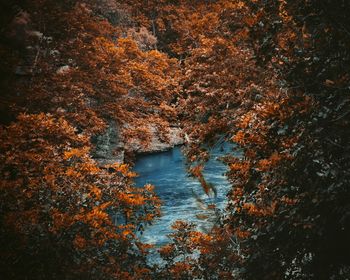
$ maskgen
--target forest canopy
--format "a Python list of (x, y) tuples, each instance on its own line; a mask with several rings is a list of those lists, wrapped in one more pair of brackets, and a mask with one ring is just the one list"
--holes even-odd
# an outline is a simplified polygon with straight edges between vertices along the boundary
[[(4, 279), (333, 279), (349, 279), (350, 275), (350, 38), (350, 2), (343, 0), (173, 0), (99, 0), (30, 0), (19, 1), (13, 0), (0, 3), (0, 196), (0, 273)], [(160, 216), (160, 201), (152, 185), (135, 186), (133, 167), (135, 154), (152, 151), (155, 142), (163, 146), (184, 143), (183, 149), (190, 168), (188, 173), (197, 178), (206, 194), (214, 189), (203, 177), (202, 170), (209, 157), (210, 149), (219, 141), (234, 142), (243, 153), (239, 158), (233, 153), (224, 159), (231, 188), (227, 195), (227, 207), (220, 215), (220, 222), (208, 233), (198, 232), (193, 225), (182, 220), (175, 223), (171, 243), (158, 249), (164, 265), (152, 265), (146, 260), (152, 245), (141, 242), (138, 236), (142, 224), (150, 222)]]

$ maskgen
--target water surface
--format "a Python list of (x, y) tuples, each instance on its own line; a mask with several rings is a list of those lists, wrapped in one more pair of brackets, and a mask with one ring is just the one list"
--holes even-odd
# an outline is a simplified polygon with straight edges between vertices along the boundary
[[(214, 184), (217, 190), (217, 197), (208, 197), (204, 192), (199, 182), (194, 178), (190, 177), (186, 171), (185, 160), (180, 147), (176, 147), (169, 151), (138, 156), (134, 169), (139, 175), (135, 181), (136, 185), (141, 186), (149, 183), (155, 186), (155, 191), (161, 199), (163, 203), (161, 208), (162, 216), (150, 225), (146, 226), (141, 238), (143, 242), (160, 246), (171, 241), (167, 235), (172, 232), (171, 225), (177, 220), (183, 220), (198, 223), (198, 229), (204, 231), (209, 230), (215, 220), (216, 215), (210, 210), (205, 209), (206, 204), (210, 204), (215, 203), (219, 209), (223, 209), (225, 205), (226, 195), (230, 187), (228, 182), (224, 174), (228, 167), (217, 158), (226, 154), (232, 152), (232, 145), (224, 144), (213, 149), (211, 153), (211, 158), (205, 167), (203, 173), (206, 181)], [(204, 202), (204, 204), (199, 202), (198, 197)]]

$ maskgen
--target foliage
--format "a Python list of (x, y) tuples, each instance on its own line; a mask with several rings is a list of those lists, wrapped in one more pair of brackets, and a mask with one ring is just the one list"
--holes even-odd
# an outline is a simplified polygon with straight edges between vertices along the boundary
[[(348, 279), (350, 271), (349, 166), (349, 17), (349, 3), (343, 0), (284, 0), (272, 1), (256, 0), (156, 1), (152, 0), (114, 1), (67, 1), (38, 0), (22, 2), (20, 11), (5, 13), (1, 19), (3, 39), (0, 43), (0, 52), (3, 59), (1, 87), (1, 214), (2, 270), (7, 278), (48, 279), (58, 278), (125, 279)], [(150, 186), (136, 188), (131, 184), (134, 175), (124, 163), (101, 167), (89, 156), (92, 150), (91, 137), (101, 134), (113, 122), (117, 122), (126, 152), (136, 140), (146, 147), (151, 141), (150, 125), (155, 125), (157, 134), (163, 139), (169, 139), (169, 127), (181, 123), (187, 143), (185, 151), (190, 167), (189, 172), (197, 178), (208, 195), (216, 190), (205, 181), (201, 171), (210, 154), (210, 148), (220, 141), (232, 141), (239, 145), (243, 156), (233, 153), (225, 159), (232, 188), (227, 196), (228, 206), (211, 233), (199, 233), (191, 223), (176, 222), (171, 243), (159, 250), (165, 262), (164, 267), (149, 267), (145, 260), (147, 245), (140, 243), (135, 234), (138, 225), (159, 215), (159, 202)]]
[[(349, 81), (346, 71), (348, 67), (348, 4), (344, 1), (286, 1), (221, 1), (191, 2), (181, 1), (176, 3), (160, 4), (152, 9), (162, 19), (157, 21), (159, 41), (168, 42), (168, 48), (184, 61), (183, 94), (180, 100), (181, 118), (189, 140), (188, 159), (201, 165), (209, 158), (205, 148), (214, 144), (223, 135), (239, 144), (245, 153), (243, 158), (226, 158), (230, 170), (228, 176), (234, 186), (228, 196), (229, 204), (222, 227), (213, 231), (213, 239), (219, 248), (223, 239), (231, 250), (225, 254), (201, 255), (199, 266), (204, 266), (209, 274), (201, 277), (215, 279), (227, 269), (230, 277), (253, 279), (346, 279), (349, 273), (348, 206), (347, 202), (349, 173), (347, 145), (349, 136), (346, 128), (348, 124), (348, 98), (347, 89)], [(229, 257), (235, 260), (235, 265), (224, 262)]]
[(158, 208), (159, 202), (152, 191), (152, 187), (138, 188), (132, 187), (131, 180), (134, 174), (129, 172), (127, 166), (119, 165), (112, 166), (115, 171), (111, 173), (107, 170), (97, 166), (88, 154), (90, 147), (88, 138), (76, 133), (75, 129), (65, 120), (41, 113), (36, 115), (20, 115), (17, 122), (1, 130), (1, 175), (2, 179), (1, 190), (2, 202), (1, 206), (2, 274), (8, 279), (21, 279), (25, 275), (31, 279), (61, 279), (65, 276), (70, 279), (94, 279), (102, 276), (106, 279), (117, 273), (133, 278), (138, 278), (137, 269), (145, 265), (143, 254), (145, 247), (135, 239), (134, 229), (138, 224), (152, 219), (159, 214)]

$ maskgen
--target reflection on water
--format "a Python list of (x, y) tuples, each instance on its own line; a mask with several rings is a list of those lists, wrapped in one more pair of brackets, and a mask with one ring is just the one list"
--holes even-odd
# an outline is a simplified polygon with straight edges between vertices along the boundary
[(139, 156), (136, 161), (134, 169), (140, 176), (135, 179), (137, 187), (149, 183), (155, 185), (155, 190), (157, 194), (161, 199), (163, 203), (162, 208), (162, 217), (153, 222), (153, 224), (146, 227), (141, 239), (143, 242), (160, 245), (170, 242), (167, 234), (171, 233), (171, 225), (177, 220), (184, 220), (194, 222), (198, 225), (200, 230), (208, 230), (213, 222), (200, 218), (208, 214), (208, 210), (203, 209), (193, 193), (195, 193), (204, 201), (209, 204), (214, 202), (221, 210), (224, 206), (226, 193), (229, 189), (229, 184), (224, 175), (227, 167), (222, 162), (217, 160), (217, 158), (231, 152), (232, 154), (232, 145), (224, 144), (223, 146), (217, 147), (211, 152), (211, 158), (205, 167), (203, 173), (206, 180), (215, 185), (218, 191), (216, 198), (209, 198), (204, 192), (200, 184), (196, 179), (189, 177), (185, 167), (185, 161), (180, 147), (176, 147), (170, 151)]

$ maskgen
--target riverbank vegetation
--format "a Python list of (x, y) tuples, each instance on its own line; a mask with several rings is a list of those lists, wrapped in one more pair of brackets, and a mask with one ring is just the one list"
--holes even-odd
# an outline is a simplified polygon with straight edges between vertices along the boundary
[[(350, 33), (349, 27), (350, 4), (343, 0), (280, 0), (276, 1), (248, 0), (172, 1), (136, 0), (72, 1), (34, 0), (30, 1), (8, 1), (1, 4), (1, 126), (0, 130), (1, 218), (1, 273), (7, 279), (347, 279), (350, 275), (350, 168), (349, 164), (350, 78)], [(243, 153), (243, 157), (225, 157), (232, 189), (227, 196), (228, 206), (220, 217), (220, 223), (207, 233), (196, 232), (194, 225), (178, 221), (174, 226), (173, 242), (159, 249), (165, 265), (159, 268), (147, 264), (147, 252), (150, 246), (139, 241), (136, 234), (140, 224), (158, 217), (160, 202), (150, 185), (138, 188), (133, 185), (134, 173), (126, 162), (104, 165), (95, 157), (96, 137), (116, 124), (121, 145), (114, 152), (125, 152), (127, 162), (132, 165), (132, 142), (136, 141), (144, 146), (152, 146), (152, 133), (156, 133), (163, 142), (169, 141), (172, 127), (181, 127), (186, 142), (185, 153), (192, 169), (188, 171), (198, 179), (208, 195), (211, 187), (204, 179), (200, 171), (210, 155), (210, 147), (222, 140), (236, 142)]]

